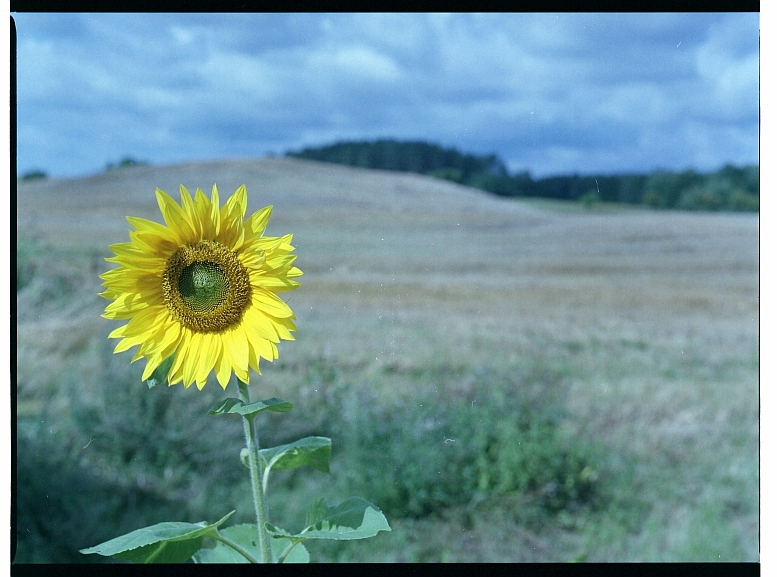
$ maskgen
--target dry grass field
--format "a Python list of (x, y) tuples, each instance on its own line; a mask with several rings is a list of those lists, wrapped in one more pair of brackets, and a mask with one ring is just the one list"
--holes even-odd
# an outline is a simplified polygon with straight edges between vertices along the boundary
[[(359, 402), (397, 408), (402, 402), (443, 403), (458, 396), (469, 399), (479, 384), (552, 390), (565, 410), (562, 428), (572, 438), (590, 440), (612, 457), (597, 470), (611, 488), (612, 504), (594, 513), (566, 509), (530, 523), (504, 509), (498, 501), (477, 498), (427, 515), (387, 515), (394, 530), (369, 542), (309, 548), (321, 560), (753, 561), (758, 560), (758, 215), (667, 212), (636, 209), (586, 210), (548, 203), (500, 199), (472, 189), (416, 175), (364, 170), (282, 158), (156, 167), (132, 167), (82, 179), (19, 182), (17, 200), (18, 254), (17, 323), (18, 434), (34, 447), (43, 432), (72, 442), (82, 473), (112, 480), (123, 476), (85, 446), (92, 436), (74, 425), (86, 406), (101, 407), (127, 397), (125, 382), (139, 379), (143, 366), (129, 365), (130, 354), (113, 356), (105, 335), (116, 325), (99, 317), (106, 302), (96, 296), (109, 244), (128, 241), (126, 214), (160, 220), (153, 192), (157, 186), (178, 199), (178, 184), (207, 191), (216, 182), (223, 200), (243, 183), (249, 191), (249, 212), (274, 204), (268, 235), (294, 233), (303, 287), (286, 296), (298, 318), (298, 341), (281, 344), (280, 358), (252, 382), (263, 398), (276, 395), (293, 401), (311, 424), (338, 398)], [(206, 407), (224, 396), (214, 382), (200, 392), (175, 387), (163, 393), (168, 402)], [(418, 440), (441, 454), (462, 439), (453, 428)], [(276, 498), (310, 490), (296, 477), (288, 477), (289, 489), (277, 489)], [(333, 476), (349, 474), (336, 460), (340, 439), (334, 436)], [(284, 421), (272, 420), (263, 426), (282, 428), (264, 435), (285, 439)], [(97, 536), (85, 533), (72, 549), (99, 543)], [(134, 476), (133, 487), (159, 484), (158, 478)], [(195, 497), (187, 493), (192, 515), (202, 516)], [(297, 514), (293, 507), (274, 505), (279, 516)], [(107, 437), (124, 434), (118, 425), (102, 430)], [(238, 423), (223, 431), (241, 441)], [(34, 556), (27, 540), (23, 560), (48, 559)], [(394, 465), (410, 472), (418, 464), (408, 461)], [(31, 524), (46, 509), (20, 518)], [(137, 385), (132, 395), (157, 394)], [(304, 433), (306, 420), (288, 421)]]

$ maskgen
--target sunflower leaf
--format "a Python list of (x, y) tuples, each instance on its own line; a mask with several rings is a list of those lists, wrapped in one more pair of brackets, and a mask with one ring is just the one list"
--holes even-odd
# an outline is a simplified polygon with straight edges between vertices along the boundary
[[(228, 527), (219, 531), (220, 535), (230, 540), (243, 548), (256, 559), (261, 559), (261, 553), (258, 543), (257, 528), (255, 524), (241, 524)], [(195, 563), (248, 563), (247, 559), (235, 550), (222, 542), (217, 541), (214, 548), (203, 548), (194, 554), (193, 559)], [(300, 543), (292, 548), (285, 559), (284, 563), (307, 563), (311, 560), (307, 549)], [(277, 538), (271, 540), (273, 561), (277, 561), (292, 542), (291, 539)]]
[(328, 507), (324, 498), (318, 498), (309, 504), (306, 521), (306, 526), (311, 526), (325, 519), (328, 512)]
[(216, 404), (208, 411), (208, 415), (220, 415), (230, 413), (236, 413), (245, 416), (252, 416), (262, 411), (267, 410), (278, 412), (287, 412), (293, 408), (293, 404), (282, 399), (277, 398), (273, 398), (248, 404), (236, 398), (228, 398)]
[(313, 436), (304, 438), (291, 443), (271, 448), (263, 449), (259, 451), (260, 456), (268, 469), (290, 469), (308, 465), (322, 472), (329, 473), (329, 463), (331, 452), (331, 438)]
[(308, 512), (308, 519), (319, 519), (309, 524), (299, 534), (293, 535), (266, 522), (265, 527), (274, 538), (350, 540), (374, 537), (379, 531), (391, 531), (384, 515), (376, 506), (361, 498), (353, 497), (348, 499), (339, 505), (325, 508), (326, 504), (322, 499), (315, 500), (311, 505)]
[(216, 528), (227, 520), (234, 512), (234, 510), (215, 523), (209, 524), (204, 521), (199, 523), (165, 522), (136, 530), (93, 547), (80, 550), (83, 554), (99, 554), (139, 563), (181, 563), (189, 559), (201, 548), (204, 537), (216, 534)]
[(149, 378), (145, 381), (149, 389), (166, 382), (168, 373), (174, 359), (174, 355), (170, 355), (154, 370)]

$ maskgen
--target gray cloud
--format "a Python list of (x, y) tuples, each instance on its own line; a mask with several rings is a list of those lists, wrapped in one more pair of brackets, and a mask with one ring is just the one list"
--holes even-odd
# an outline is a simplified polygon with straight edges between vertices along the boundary
[(713, 169), (727, 162), (750, 163), (758, 161), (758, 14), (481, 14), (427, 15), (333, 14), (295, 15), (193, 14), (18, 14), (18, 144), (20, 172), (39, 167), (58, 177), (96, 172), (127, 154), (157, 163), (265, 154), (344, 139), (386, 137), (423, 139), (470, 152), (499, 154), (513, 170), (529, 169), (534, 175), (684, 168)]

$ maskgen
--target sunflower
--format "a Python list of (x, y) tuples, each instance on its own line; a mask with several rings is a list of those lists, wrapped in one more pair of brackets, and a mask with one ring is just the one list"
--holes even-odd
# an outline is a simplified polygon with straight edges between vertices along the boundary
[(100, 275), (106, 290), (99, 296), (114, 301), (105, 308), (104, 317), (110, 319), (130, 319), (127, 324), (111, 332), (109, 338), (121, 338), (114, 351), (120, 353), (134, 346), (139, 347), (131, 362), (146, 357), (147, 363), (141, 379), (146, 380), (170, 356), (172, 361), (166, 376), (170, 385), (182, 382), (187, 389), (194, 381), (200, 390), (213, 370), (220, 385), (225, 389), (233, 371), (242, 382), (249, 384), (249, 367), (259, 373), (260, 357), (272, 361), (278, 357), (277, 343), (282, 339), (293, 340), (291, 332), (296, 330), (293, 311), (277, 294), (300, 286), (294, 279), (303, 273), (295, 267), (291, 234), (281, 237), (262, 236), (273, 208), (269, 206), (244, 219), (247, 207), (246, 187), (242, 186), (220, 207), (218, 192), (214, 184), (210, 201), (198, 188), (194, 197), (181, 185), (181, 205), (157, 188), (156, 197), (166, 226), (142, 218), (126, 217), (135, 230), (128, 233), (132, 241), (109, 246), (116, 256), (106, 259), (120, 266)]

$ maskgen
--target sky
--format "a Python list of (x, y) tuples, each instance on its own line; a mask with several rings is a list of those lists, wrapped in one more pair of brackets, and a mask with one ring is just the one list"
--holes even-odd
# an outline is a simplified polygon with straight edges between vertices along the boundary
[(128, 156), (157, 165), (203, 160), (258, 157), (347, 140), (422, 140), (474, 154), (498, 154), (511, 172), (528, 171), (535, 177), (562, 174), (608, 174), (687, 169), (713, 171), (726, 164), (758, 164), (759, 154), (759, 14), (581, 14), (126, 14), (14, 13), (17, 30), (17, 173), (40, 170), (55, 178), (94, 174)]

